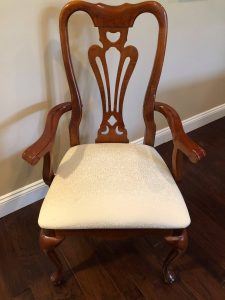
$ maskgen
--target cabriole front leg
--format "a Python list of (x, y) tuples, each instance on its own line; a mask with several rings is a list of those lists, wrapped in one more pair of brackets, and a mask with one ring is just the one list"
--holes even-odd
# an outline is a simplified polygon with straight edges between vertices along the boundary
[(163, 274), (164, 280), (166, 283), (170, 283), (170, 284), (176, 281), (176, 276), (175, 272), (171, 269), (171, 264), (182, 255), (184, 254), (187, 248), (188, 244), (188, 236), (187, 231), (188, 230), (185, 229), (181, 230), (175, 230), (171, 236), (169, 236), (165, 237), (165, 239), (173, 248), (165, 260), (163, 266)]
[(61, 262), (55, 251), (56, 247), (61, 244), (65, 237), (63, 236), (56, 236), (54, 235), (54, 231), (50, 231), (42, 229), (41, 229), (39, 242), (40, 244), (41, 250), (46, 254), (56, 267), (56, 271), (51, 274), (50, 278), (51, 282), (55, 285), (60, 285), (62, 282), (62, 277), (63, 267)]

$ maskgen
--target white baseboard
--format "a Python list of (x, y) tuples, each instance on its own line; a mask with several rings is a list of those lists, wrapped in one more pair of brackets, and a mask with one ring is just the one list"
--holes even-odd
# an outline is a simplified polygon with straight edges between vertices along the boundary
[(48, 188), (43, 181), (44, 180), (40, 180), (26, 186), (7, 194), (0, 197), (0, 218), (13, 212), (20, 209), (41, 199), (44, 198), (47, 192)]
[[(0, 197), (0, 218), (6, 215), (44, 198), (47, 192), (48, 188), (44, 183), (42, 179), (33, 183), (7, 194)], [(182, 122), (184, 127), (185, 132), (189, 132), (205, 125), (216, 120), (225, 116), (225, 104), (218, 106), (211, 109), (202, 113), (196, 115), (187, 119)], [(155, 147), (171, 140), (171, 135), (169, 127), (156, 131)], [(139, 145), (143, 143), (143, 137), (141, 138), (131, 142)]]
[[(182, 122), (185, 132), (187, 133), (203, 126), (212, 122), (225, 116), (225, 104), (222, 104), (211, 109), (184, 120)], [(170, 131), (169, 127), (166, 127), (156, 132), (155, 145), (156, 146), (160, 145), (169, 141), (172, 139), (171, 131)], [(141, 138), (134, 141), (132, 141), (132, 143), (139, 144), (143, 144), (143, 138)]]

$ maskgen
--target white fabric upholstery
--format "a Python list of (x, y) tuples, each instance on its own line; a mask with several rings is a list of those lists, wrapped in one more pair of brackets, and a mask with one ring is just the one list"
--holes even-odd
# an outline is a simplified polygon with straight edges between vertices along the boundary
[(70, 148), (65, 155), (61, 162), (56, 175), (43, 203), (39, 217), (39, 223), (40, 227), (48, 229), (78, 229), (111, 228), (186, 228), (190, 223), (190, 218), (183, 198), (169, 170), (161, 157), (154, 148), (145, 145), (125, 144), (88, 144)]

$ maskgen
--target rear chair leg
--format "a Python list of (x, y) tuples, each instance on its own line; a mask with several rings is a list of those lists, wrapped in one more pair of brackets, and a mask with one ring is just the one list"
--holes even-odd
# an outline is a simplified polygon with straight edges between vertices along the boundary
[(46, 230), (42, 229), (41, 228), (39, 241), (41, 250), (47, 255), (54, 264), (56, 266), (57, 270), (51, 274), (50, 278), (51, 282), (55, 285), (60, 285), (62, 282), (62, 275), (63, 267), (61, 262), (55, 251), (56, 247), (61, 244), (65, 237), (63, 236), (55, 236), (54, 231), (52, 230)]
[(175, 272), (171, 269), (171, 264), (185, 252), (187, 248), (188, 244), (188, 236), (187, 231), (188, 230), (185, 229), (181, 230), (174, 230), (173, 235), (165, 237), (165, 239), (173, 248), (165, 260), (163, 266), (163, 274), (164, 280), (166, 283), (170, 283), (170, 284), (176, 281), (176, 276)]

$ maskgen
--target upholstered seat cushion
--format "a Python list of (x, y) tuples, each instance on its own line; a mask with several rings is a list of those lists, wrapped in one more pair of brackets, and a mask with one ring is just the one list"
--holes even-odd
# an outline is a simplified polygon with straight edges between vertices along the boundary
[(190, 223), (190, 218), (183, 198), (169, 170), (161, 157), (154, 148), (145, 145), (125, 144), (90, 144), (72, 147), (68, 150), (61, 162), (56, 175), (44, 201), (39, 216), (39, 223), (40, 227), (48, 229), (73, 229), (116, 228), (186, 228)]

